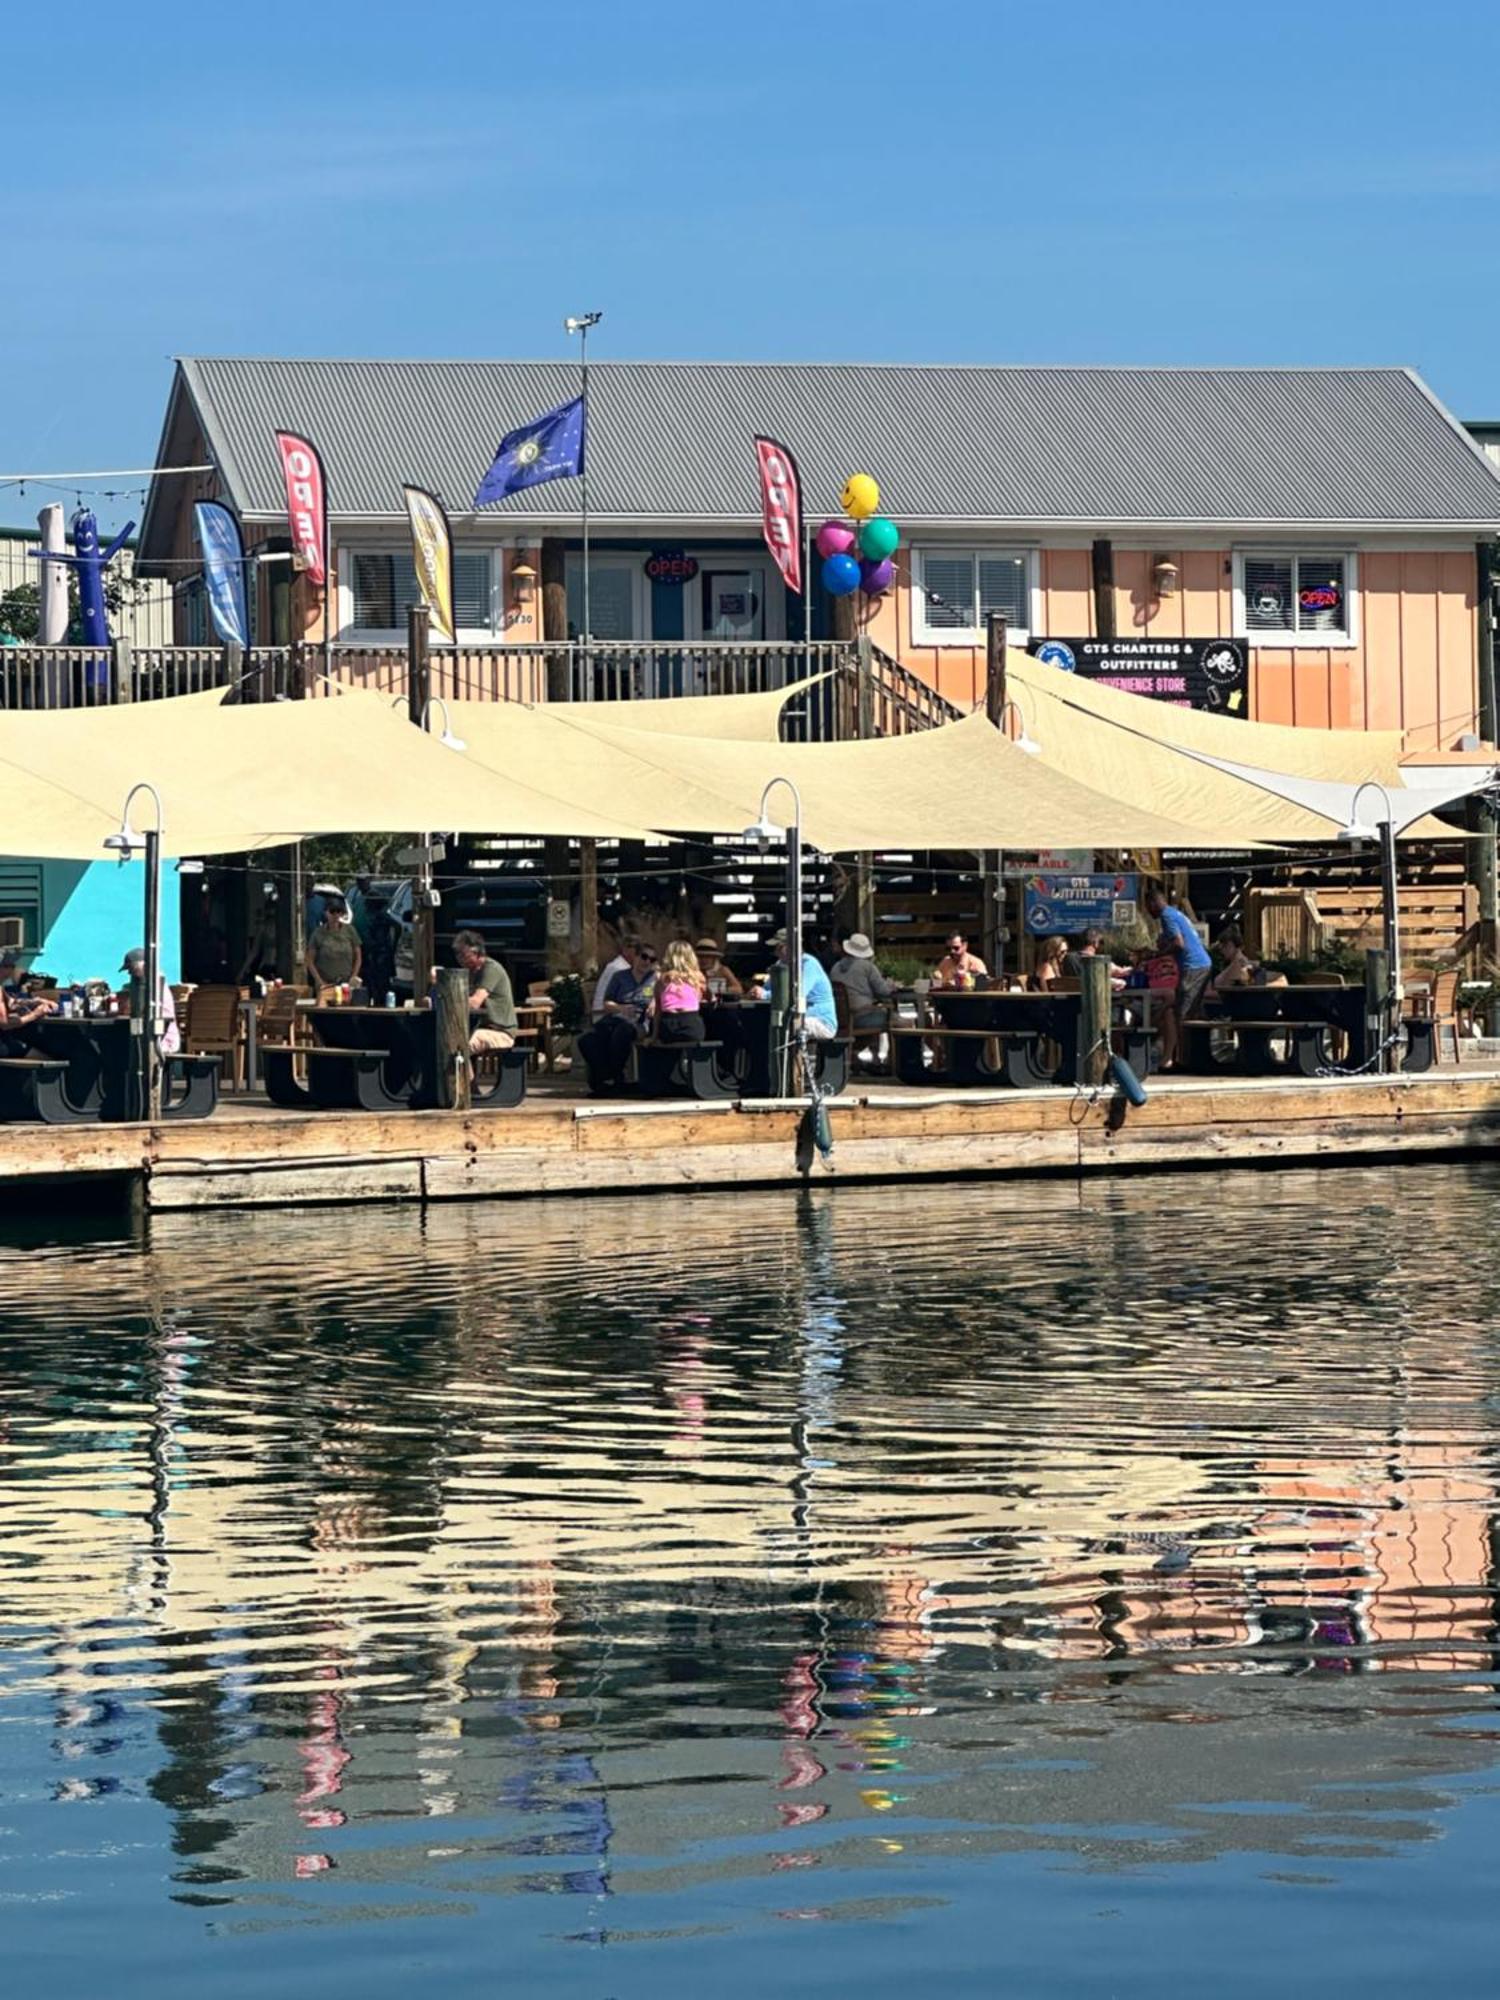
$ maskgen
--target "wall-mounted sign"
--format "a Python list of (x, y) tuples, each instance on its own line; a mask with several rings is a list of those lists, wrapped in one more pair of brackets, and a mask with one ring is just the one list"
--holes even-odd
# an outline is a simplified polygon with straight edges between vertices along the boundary
[(1245, 641), (1230, 639), (1048, 639), (1034, 639), (1029, 647), (1039, 661), (1093, 682), (1178, 705), (1244, 717), (1248, 708), (1248, 647)]
[(1027, 933), (1038, 936), (1079, 933), (1089, 928), (1124, 929), (1135, 923), (1138, 880), (1136, 874), (1070, 874), (1038, 873), (1023, 879), (1024, 922)]
[(679, 549), (655, 550), (645, 562), (645, 572), (652, 581), (681, 585), (691, 582), (698, 574), (699, 566), (698, 560)]
[(1337, 612), (1341, 603), (1341, 591), (1337, 584), (1329, 582), (1305, 587), (1299, 591), (1299, 607), (1305, 613)]

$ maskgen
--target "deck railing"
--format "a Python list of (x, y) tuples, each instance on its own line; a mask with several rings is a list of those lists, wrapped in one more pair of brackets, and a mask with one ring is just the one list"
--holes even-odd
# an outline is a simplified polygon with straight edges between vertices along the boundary
[[(434, 648), (430, 657), (430, 693), (447, 700), (608, 703), (766, 692), (808, 685), (784, 710), (783, 733), (789, 740), (841, 740), (937, 727), (962, 712), (909, 670), (866, 640), (799, 642), (611, 642)], [(398, 700), (408, 694), (408, 660), (405, 646), (332, 646), (327, 671), (319, 647), (257, 647), (242, 655), (220, 646), (131, 647), (118, 641), (107, 648), (25, 646), (0, 650), (0, 710), (61, 709), (160, 699), (237, 685), (246, 699), (321, 698), (352, 685)]]

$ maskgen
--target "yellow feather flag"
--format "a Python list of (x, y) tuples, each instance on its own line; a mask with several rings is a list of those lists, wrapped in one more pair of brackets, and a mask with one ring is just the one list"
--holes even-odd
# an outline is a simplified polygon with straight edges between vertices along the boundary
[(429, 609), (434, 634), (451, 645), (456, 643), (453, 597), (453, 566), (451, 526), (440, 501), (429, 490), (403, 485), (409, 517), (413, 548), (413, 563), (421, 595)]

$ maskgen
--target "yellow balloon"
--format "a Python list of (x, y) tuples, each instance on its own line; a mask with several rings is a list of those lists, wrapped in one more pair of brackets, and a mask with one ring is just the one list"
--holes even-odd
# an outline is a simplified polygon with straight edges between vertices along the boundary
[(874, 515), (880, 506), (880, 491), (875, 479), (867, 473), (852, 474), (843, 488), (842, 504), (846, 513), (855, 519), (864, 519)]

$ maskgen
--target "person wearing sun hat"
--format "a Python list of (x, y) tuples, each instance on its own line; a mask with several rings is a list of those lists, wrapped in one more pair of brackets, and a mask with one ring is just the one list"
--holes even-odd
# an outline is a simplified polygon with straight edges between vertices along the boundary
[(744, 990), (742, 984), (723, 959), (721, 947), (714, 938), (704, 937), (698, 940), (694, 948), (702, 971), (714, 998), (726, 996), (742, 999)]
[(856, 931), (843, 941), (843, 955), (832, 968), (831, 979), (844, 989), (848, 1002), (851, 1026), (855, 1034), (884, 1036), (889, 1026), (890, 1010), (888, 1003), (896, 990), (895, 984), (883, 974), (876, 963), (873, 945), (865, 934)]

